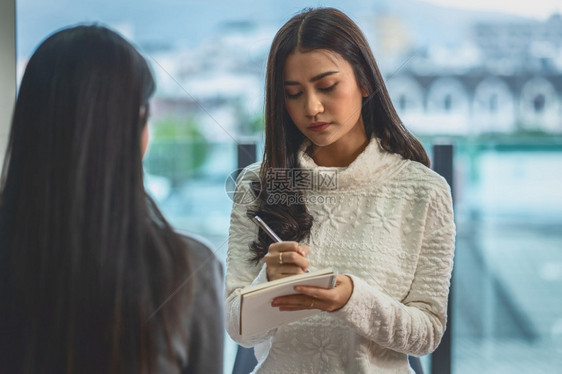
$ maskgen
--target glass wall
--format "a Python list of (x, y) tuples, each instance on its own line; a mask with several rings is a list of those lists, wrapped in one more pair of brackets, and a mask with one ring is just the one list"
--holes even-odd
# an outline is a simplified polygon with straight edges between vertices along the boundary
[[(144, 53), (156, 76), (158, 88), (152, 101), (151, 142), (145, 165), (147, 187), (171, 222), (179, 230), (202, 236), (214, 245), (217, 256), (224, 261), (231, 204), (224, 184), (237, 166), (237, 145), (242, 142), (263, 140), (263, 94), (266, 56), (275, 31), (290, 17), (305, 6), (331, 5), (348, 13), (364, 31), (373, 48), (395, 104), (404, 123), (429, 146), (444, 139), (454, 144), (454, 186), (458, 235), (455, 262), (452, 308), (452, 368), (454, 373), (555, 372), (562, 366), (562, 235), (562, 16), (532, 18), (446, 7), (430, 1), (402, 0), (349, 2), (345, 1), (217, 1), (213, 2), (166, 0), (160, 2), (115, 0), (90, 2), (17, 0), (18, 69), (20, 77), (28, 57), (43, 38), (60, 27), (83, 22), (99, 22), (120, 31)], [(228, 340), (225, 373), (231, 372), (236, 346)], [(430, 360), (423, 360), (427, 373)]]
[(562, 139), (557, 139), (485, 140), (461, 144), (457, 147), (456, 166), (458, 184), (457, 195), (457, 224), (458, 230), (456, 254), (453, 328), (453, 373), (552, 373), (560, 371), (562, 363), (562, 299), (558, 296), (562, 283), (562, 150)]

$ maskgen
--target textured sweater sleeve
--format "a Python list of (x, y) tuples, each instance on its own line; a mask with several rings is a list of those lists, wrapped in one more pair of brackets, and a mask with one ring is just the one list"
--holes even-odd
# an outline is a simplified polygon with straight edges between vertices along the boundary
[(435, 191), (428, 205), (417, 268), (409, 293), (403, 300), (396, 300), (380, 287), (369, 284), (362, 279), (351, 275), (354, 285), (352, 296), (346, 305), (334, 314), (346, 320), (357, 333), (384, 347), (407, 354), (420, 356), (435, 351), (445, 330), (448, 294), (452, 269), (455, 240), (455, 229), (450, 190), (444, 182), (443, 187)]
[(226, 267), (227, 266), (225, 287), (226, 303), (226, 325), (227, 331), (232, 339), (244, 347), (251, 347), (265, 340), (274, 333), (275, 329), (263, 335), (250, 338), (242, 337), (239, 333), (240, 323), (240, 290), (247, 286), (267, 282), (267, 277), (265, 265), (262, 261), (256, 265), (251, 261), (250, 244), (257, 238), (258, 228), (246, 215), (247, 210), (252, 203), (253, 197), (250, 187), (250, 183), (259, 171), (258, 164), (253, 164), (244, 170), (238, 179), (231, 216), (229, 235), (229, 240)]

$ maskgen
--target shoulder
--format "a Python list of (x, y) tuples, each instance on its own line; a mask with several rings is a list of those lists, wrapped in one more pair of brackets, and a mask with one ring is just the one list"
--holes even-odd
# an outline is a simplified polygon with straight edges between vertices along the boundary
[(413, 187), (417, 190), (424, 190), (429, 193), (450, 195), (450, 186), (444, 178), (433, 170), (418, 162), (410, 160), (404, 160), (405, 166), (397, 177), (399, 182), (409, 186)]
[(186, 249), (188, 253), (188, 258), (190, 265), (191, 271), (198, 271), (203, 270), (208, 275), (215, 277), (218, 275), (222, 277), (222, 264), (212, 250), (212, 245), (205, 239), (192, 234), (179, 233), (179, 235), (186, 245)]
[(394, 185), (396, 192), (395, 196), (400, 199), (406, 201), (411, 211), (410, 215), (416, 216), (415, 211), (421, 214), (428, 232), (436, 232), (436, 230), (445, 230), (454, 235), (454, 217), (452, 196), (450, 186), (444, 178), (433, 170), (418, 162), (409, 160), (405, 160), (405, 166), (396, 178)]
[(231, 200), (233, 201), (235, 208), (242, 207), (253, 206), (256, 201), (259, 194), (259, 190), (262, 190), (259, 184), (260, 178), (260, 171), (262, 163), (260, 162), (256, 162), (242, 169), (236, 178), (235, 185), (229, 190)]
[(222, 296), (224, 276), (223, 265), (211, 249), (212, 247), (206, 240), (191, 234), (180, 233), (180, 236), (186, 245), (186, 249), (188, 253), (188, 259), (190, 272), (187, 280), (190, 284), (193, 291), (191, 298), (193, 303), (199, 308), (207, 307), (212, 309), (219, 308), (222, 302)]
[(250, 182), (259, 181), (259, 177), (262, 164), (262, 162), (255, 162), (245, 167), (236, 178), (237, 182), (237, 183), (244, 182)]

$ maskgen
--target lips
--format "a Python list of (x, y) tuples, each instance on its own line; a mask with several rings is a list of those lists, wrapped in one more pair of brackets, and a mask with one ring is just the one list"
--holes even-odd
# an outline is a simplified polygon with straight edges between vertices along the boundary
[(316, 123), (311, 123), (308, 127), (309, 130), (312, 131), (322, 131), (327, 128), (330, 124), (329, 122), (314, 122)]

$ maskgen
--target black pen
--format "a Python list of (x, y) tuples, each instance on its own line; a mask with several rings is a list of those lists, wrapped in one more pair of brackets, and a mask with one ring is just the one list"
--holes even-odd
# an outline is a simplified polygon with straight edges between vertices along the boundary
[[(252, 218), (252, 221), (258, 225), (273, 241), (278, 243), (283, 241), (263, 220), (258, 216), (257, 215)], [(306, 272), (310, 272), (310, 269), (306, 269)]]

